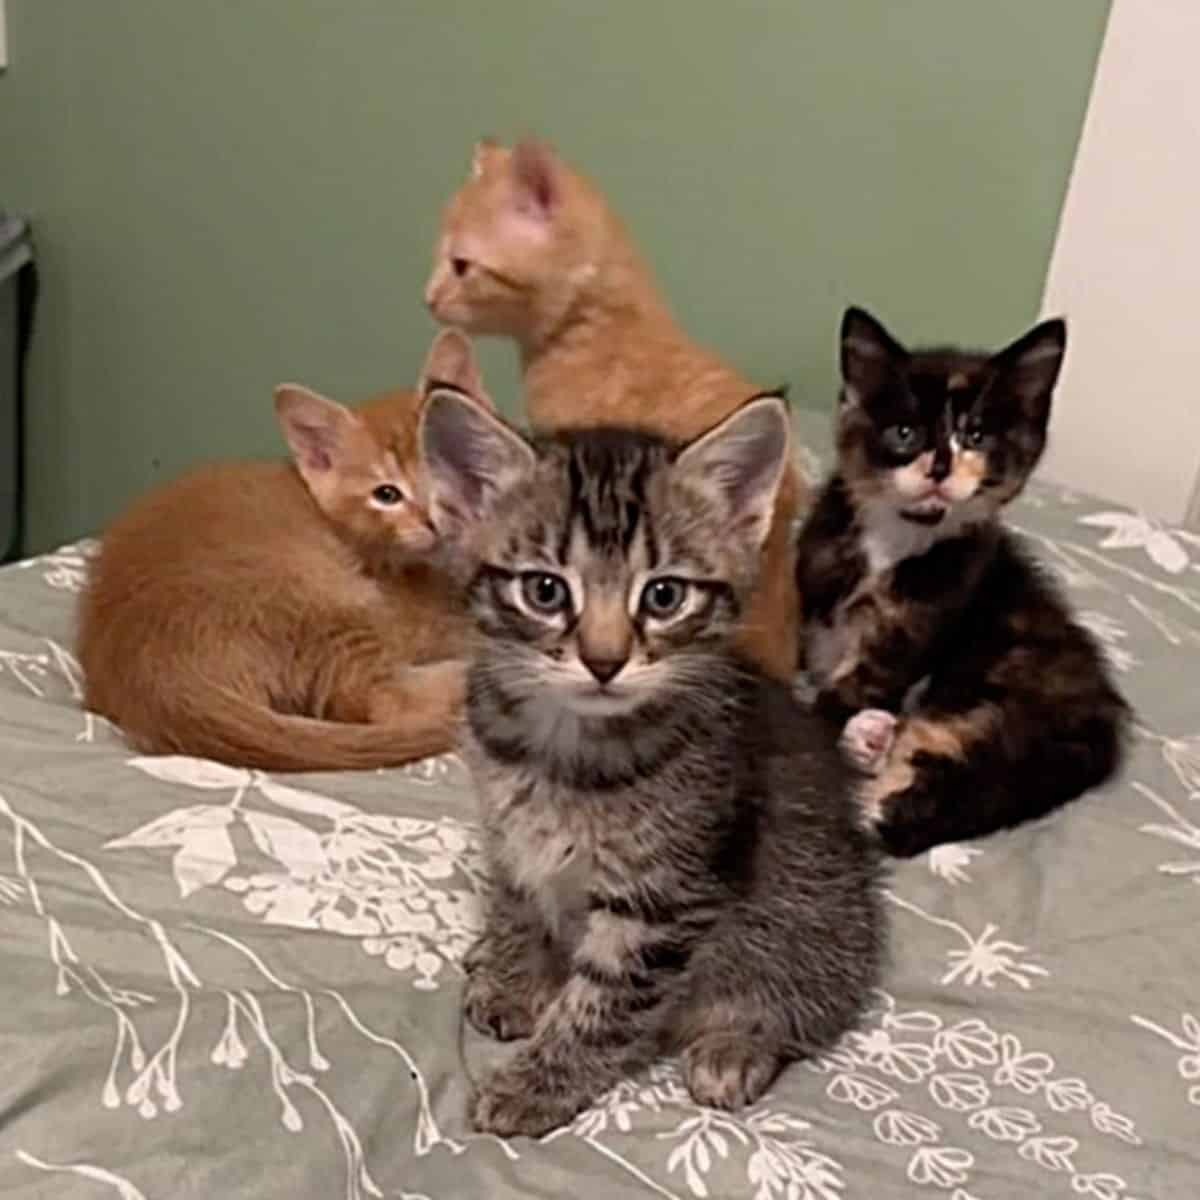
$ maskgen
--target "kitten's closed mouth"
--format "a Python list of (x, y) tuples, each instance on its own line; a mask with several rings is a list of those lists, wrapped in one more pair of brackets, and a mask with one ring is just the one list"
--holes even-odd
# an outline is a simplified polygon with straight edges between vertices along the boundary
[(942, 521), (947, 511), (946, 507), (939, 505), (934, 506), (900, 510), (901, 517), (907, 521), (926, 526), (935, 526)]
[(578, 712), (585, 715), (610, 715), (627, 711), (637, 703), (637, 697), (627, 689), (614, 690), (610, 687), (596, 686), (572, 692), (568, 703)]

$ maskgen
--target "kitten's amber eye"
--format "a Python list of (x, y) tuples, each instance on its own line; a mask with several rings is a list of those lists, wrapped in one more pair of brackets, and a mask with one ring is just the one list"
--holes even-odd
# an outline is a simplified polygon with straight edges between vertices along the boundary
[(393, 484), (383, 484), (374, 488), (372, 494), (373, 501), (383, 507), (393, 507), (398, 504), (404, 499), (402, 491)]
[(461, 257), (453, 257), (450, 261), (453, 272), (456, 277), (461, 278), (465, 276), (471, 265), (469, 260)]
[(673, 578), (662, 578), (650, 581), (643, 590), (638, 606), (645, 615), (658, 619), (664, 619), (674, 615), (682, 606), (687, 593), (687, 585), (684, 581)]
[(529, 572), (522, 577), (521, 584), (523, 597), (531, 609), (540, 614), (547, 615), (554, 615), (564, 611), (570, 606), (570, 592), (565, 580), (555, 574), (544, 572)]

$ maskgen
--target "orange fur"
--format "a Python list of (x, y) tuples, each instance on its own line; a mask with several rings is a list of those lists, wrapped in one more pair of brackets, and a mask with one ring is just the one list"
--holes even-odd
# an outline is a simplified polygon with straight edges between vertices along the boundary
[[(393, 765), (452, 748), (464, 697), (464, 654), (468, 625), (451, 584), (431, 563), (436, 540), (426, 514), (416, 440), (421, 392), (395, 391), (353, 411), (287, 384), (276, 392), (276, 405), (296, 462), (209, 465), (145, 496), (107, 530), (82, 599), (79, 644), (87, 706), (115, 722), (141, 751), (195, 755), (267, 770), (353, 769)], [(425, 375), (481, 392), (466, 338), (444, 332), (431, 349)], [(386, 484), (400, 488), (407, 498), (385, 510), (372, 493)]]
[[(691, 341), (675, 320), (628, 234), (597, 188), (541, 145), (523, 143), (513, 150), (483, 142), (477, 149), (471, 177), (448, 204), (425, 298), (439, 321), (476, 333), (512, 336), (521, 349), (528, 417), (535, 431), (599, 424), (640, 427), (677, 440), (689, 440), (720, 422), (759, 390), (711, 352)], [(794, 463), (780, 486), (773, 523), (765, 546), (761, 582), (745, 616), (744, 648), (768, 673), (787, 680), (795, 673), (798, 652), (799, 608), (794, 580), (792, 524), (808, 494)]]

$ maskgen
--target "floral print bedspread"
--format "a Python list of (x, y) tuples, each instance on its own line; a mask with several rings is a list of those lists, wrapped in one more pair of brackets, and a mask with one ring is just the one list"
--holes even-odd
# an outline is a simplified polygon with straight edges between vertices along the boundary
[(894, 1197), (1000, 1200), (1029, 1196), (1154, 1200), (1200, 1195), (1200, 537), (1043, 486), (1014, 506), (1012, 521), (1065, 583), (1084, 621), (1102, 641), (1138, 713), (1137, 745), (1124, 779), (1034, 827), (936, 851), (894, 869), (887, 894), (893, 920), (893, 961), (868, 1021), (824, 1060), (791, 1067), (763, 1101), (736, 1117), (695, 1106), (671, 1061), (623, 1084), (570, 1126), (539, 1141), (478, 1138), (464, 1124), (467, 1081), (503, 1051), (460, 1029), (461, 958), (478, 930), (483, 875), (467, 778), (452, 756), (393, 772), (279, 777), (191, 759), (137, 757), (103, 721), (81, 711), (79, 669), (71, 653), (73, 605), (94, 546), (86, 542), (0, 570), (0, 1193), (15, 1200), (205, 1200), (234, 1196), (251, 1200), (507, 1200), (528, 1196), (884, 1200)]

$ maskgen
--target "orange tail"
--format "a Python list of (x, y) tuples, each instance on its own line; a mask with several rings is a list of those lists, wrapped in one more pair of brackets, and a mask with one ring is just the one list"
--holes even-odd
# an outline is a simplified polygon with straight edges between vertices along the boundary
[(431, 697), (428, 710), (417, 703), (406, 717), (387, 724), (346, 723), (278, 713), (207, 681), (195, 679), (177, 685), (168, 712), (149, 730), (124, 729), (131, 742), (143, 751), (205, 757), (236, 766), (283, 772), (368, 769), (396, 766), (452, 750), (457, 742), (458, 715), (449, 713), (443, 696)]

